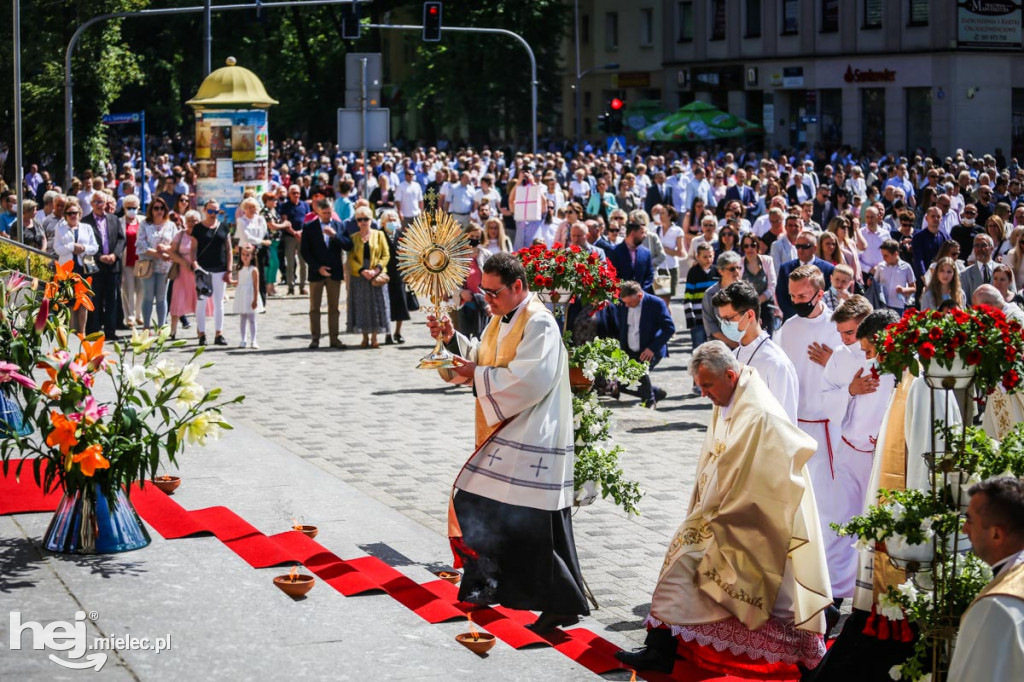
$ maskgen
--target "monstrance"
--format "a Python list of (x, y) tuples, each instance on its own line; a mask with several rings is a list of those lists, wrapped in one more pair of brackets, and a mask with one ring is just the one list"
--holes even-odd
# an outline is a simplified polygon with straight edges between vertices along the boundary
[[(448, 301), (461, 287), (469, 271), (469, 259), (473, 251), (459, 224), (445, 211), (434, 207), (435, 195), (430, 191), (426, 197), (429, 208), (418, 216), (399, 241), (398, 258), (398, 267), (408, 286), (418, 294), (430, 300), (431, 306), (427, 309), (439, 320), (443, 320), (451, 308)], [(419, 369), (437, 369), (454, 367), (454, 356), (444, 348), (443, 341), (439, 337), (433, 351), (420, 360)]]

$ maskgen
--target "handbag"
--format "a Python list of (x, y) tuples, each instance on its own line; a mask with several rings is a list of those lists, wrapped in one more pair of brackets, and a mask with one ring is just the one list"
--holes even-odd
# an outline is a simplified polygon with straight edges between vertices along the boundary
[(197, 296), (201, 298), (207, 298), (213, 295), (213, 274), (198, 267), (195, 271), (195, 275)]
[(175, 262), (171, 266), (168, 273), (167, 278), (168, 281), (172, 281), (176, 279), (180, 273), (180, 264)]
[(148, 279), (153, 275), (154, 269), (154, 261), (147, 259), (138, 259), (133, 267), (133, 274), (136, 279)]
[(413, 312), (420, 310), (420, 304), (417, 293), (407, 287), (405, 289), (405, 298), (408, 311)]
[(95, 261), (95, 257), (90, 255), (85, 255), (81, 257), (84, 274), (88, 276), (98, 273), (99, 269)]
[(653, 293), (658, 296), (669, 296), (671, 293), (671, 274), (667, 271), (659, 269), (653, 278)]
[(371, 281), (372, 286), (381, 287), (386, 285), (390, 282), (390, 278), (388, 274), (382, 270), (382, 271), (375, 276)]

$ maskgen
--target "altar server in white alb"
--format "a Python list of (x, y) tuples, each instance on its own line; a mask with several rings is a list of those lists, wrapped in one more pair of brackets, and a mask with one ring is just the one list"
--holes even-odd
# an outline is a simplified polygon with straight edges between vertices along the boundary
[[(858, 559), (858, 554), (849, 537), (840, 537), (830, 528), (831, 523), (846, 524), (853, 516), (861, 514), (872, 467), (875, 445), (890, 397), (895, 385), (895, 378), (892, 374), (878, 375), (874, 359), (869, 361), (859, 339), (870, 338), (897, 319), (896, 314), (888, 309), (873, 314), (872, 306), (865, 297), (855, 295), (840, 305), (832, 316), (842, 341), (834, 350), (824, 369), (820, 398), (829, 417), (829, 423), (839, 427), (832, 432), (839, 435), (838, 442), (833, 443), (832, 479), (823, 484), (828, 487), (815, 489), (826, 548), (833, 598), (853, 598)], [(862, 323), (872, 317), (872, 323), (866, 326)]]
[(456, 479), (454, 495), (449, 510), (449, 533), (457, 564), (466, 568), (459, 592), (460, 601), (482, 604), (498, 603), (506, 607), (542, 612), (532, 629), (541, 632), (577, 623), (580, 615), (588, 614), (572, 529), (574, 434), (567, 354), (553, 315), (527, 287), (526, 273), (516, 255), (506, 253), (493, 255), (483, 266), (481, 288), (493, 315), (479, 343), (453, 331), (450, 321), (427, 318), (432, 335), (461, 357), (457, 368), (441, 372), (448, 382), (472, 384), (476, 395), (476, 449)]
[(739, 345), (732, 351), (740, 363), (754, 368), (783, 408), (793, 424), (797, 424), (799, 386), (795, 367), (788, 357), (771, 339), (759, 324), (760, 305), (757, 292), (751, 284), (745, 281), (738, 281), (716, 293), (712, 299), (724, 336)]
[(969, 488), (970, 500), (964, 530), (970, 538), (973, 552), (992, 567), (994, 578), (982, 591), (963, 615), (947, 679), (980, 682), (999, 682), (1024, 679), (1024, 481), (1011, 477), (1000, 477), (987, 480)]

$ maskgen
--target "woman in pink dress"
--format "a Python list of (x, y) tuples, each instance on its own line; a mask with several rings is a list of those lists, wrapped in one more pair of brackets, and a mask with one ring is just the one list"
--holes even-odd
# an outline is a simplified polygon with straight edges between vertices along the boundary
[[(175, 340), (177, 327), (180, 317), (195, 313), (198, 299), (194, 272), (195, 264), (195, 248), (196, 241), (192, 234), (193, 227), (201, 221), (199, 213), (195, 210), (188, 210), (184, 216), (185, 229), (181, 230), (172, 242), (171, 259), (178, 267), (178, 274), (174, 282), (169, 313), (171, 320), (171, 340)], [(207, 315), (212, 315), (213, 299), (207, 299)]]

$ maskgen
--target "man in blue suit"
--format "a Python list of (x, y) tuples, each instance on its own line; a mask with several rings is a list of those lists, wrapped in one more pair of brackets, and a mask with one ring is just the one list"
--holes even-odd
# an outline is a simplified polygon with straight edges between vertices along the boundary
[(810, 231), (804, 231), (796, 238), (795, 247), (797, 251), (798, 258), (782, 264), (778, 277), (778, 282), (776, 288), (777, 300), (785, 321), (796, 314), (789, 291), (789, 275), (799, 266), (812, 264), (818, 267), (824, 277), (824, 284), (826, 293), (831, 285), (830, 278), (835, 266), (816, 256), (818, 242), (816, 234)]
[(646, 228), (645, 224), (632, 222), (627, 225), (625, 239), (613, 249), (609, 259), (616, 270), (620, 281), (629, 280), (639, 283), (641, 287), (645, 292), (653, 294), (653, 282), (654, 272), (651, 252), (643, 243), (646, 237)]
[(649, 363), (649, 370), (640, 381), (639, 394), (645, 407), (653, 408), (658, 400), (664, 399), (666, 391), (653, 385), (649, 373), (667, 354), (667, 343), (675, 332), (674, 321), (666, 305), (659, 297), (645, 293), (637, 282), (629, 280), (620, 281), (620, 304), (616, 309), (616, 319), (620, 345), (632, 359)]
[(758, 202), (756, 194), (751, 187), (746, 185), (746, 172), (742, 169), (737, 169), (735, 173), (735, 184), (729, 187), (726, 192), (725, 197), (725, 201), (740, 201), (745, 211), (748, 220), (753, 221), (756, 217)]
[[(310, 349), (319, 348), (321, 329), (321, 304), (323, 295), (326, 290), (328, 304), (328, 326), (331, 348), (341, 349), (345, 346), (340, 340), (339, 313), (340, 294), (344, 279), (345, 266), (342, 252), (353, 249), (353, 241), (346, 233), (341, 222), (332, 219), (333, 205), (327, 198), (320, 198), (315, 205), (316, 217), (303, 225), (300, 241), (300, 255), (308, 267), (310, 290), (310, 302), (309, 313), (311, 336)], [(361, 208), (356, 211), (357, 220), (370, 220), (369, 209)]]

